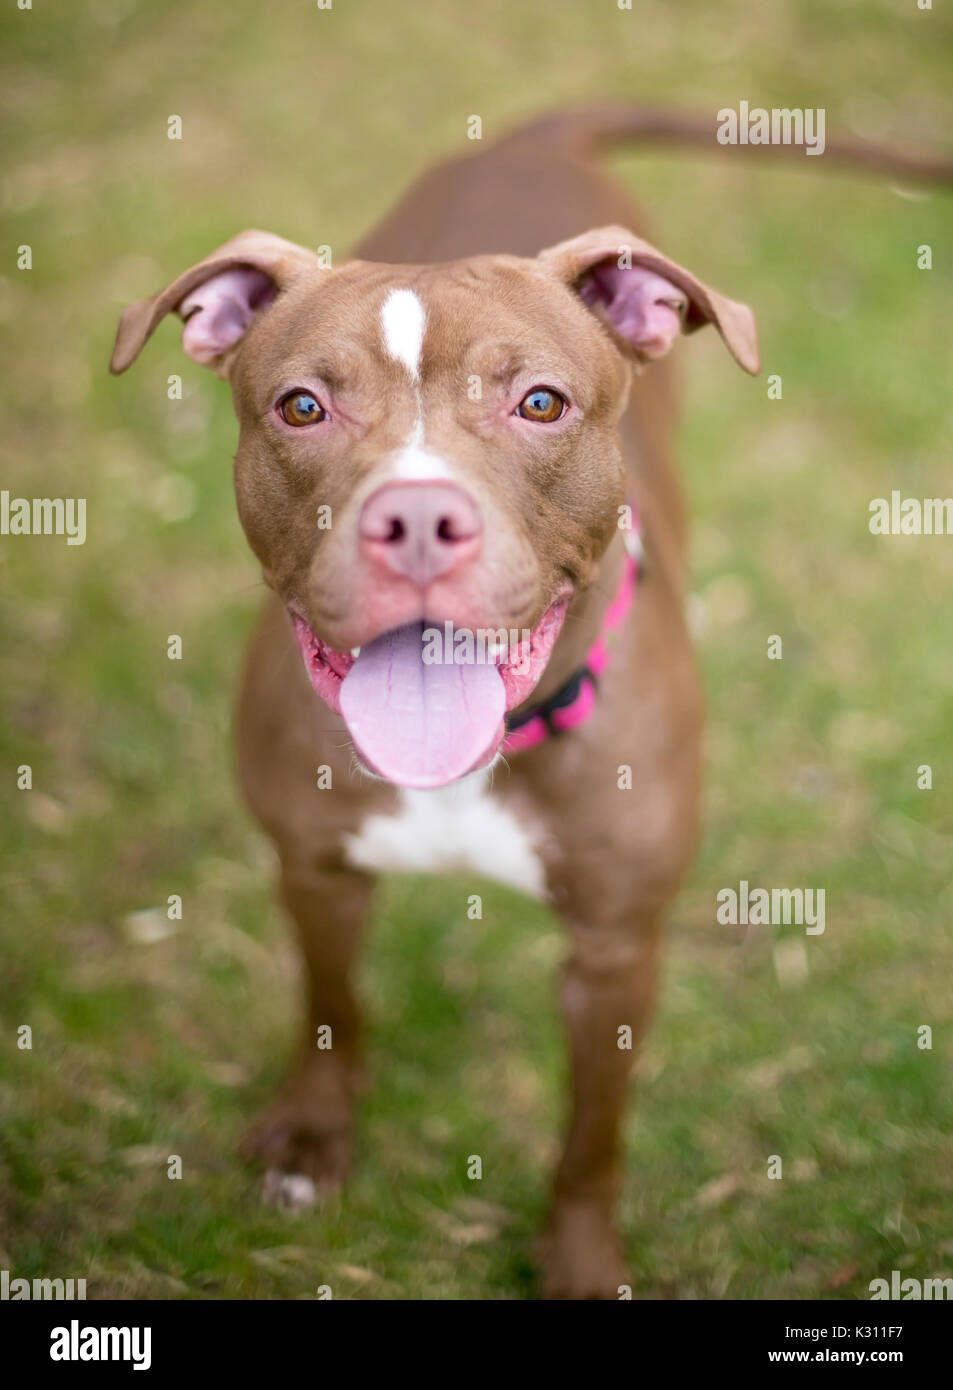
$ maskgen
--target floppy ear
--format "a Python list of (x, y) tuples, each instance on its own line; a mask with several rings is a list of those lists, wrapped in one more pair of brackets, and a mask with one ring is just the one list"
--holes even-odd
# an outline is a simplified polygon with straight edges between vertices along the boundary
[(120, 373), (133, 363), (149, 337), (166, 314), (175, 309), (185, 321), (182, 346), (191, 358), (206, 365), (215, 365), (224, 353), (242, 338), (256, 315), (298, 276), (322, 264), (315, 253), (267, 232), (251, 230), (242, 232), (187, 271), (154, 297), (131, 304), (122, 315), (110, 364), (111, 372)]
[(632, 349), (639, 360), (654, 359), (668, 351), (679, 332), (690, 333), (707, 323), (713, 323), (736, 361), (752, 375), (761, 371), (755, 319), (749, 307), (712, 291), (689, 272), (620, 226), (596, 229), (543, 251), (538, 258), (543, 267), (579, 293), (584, 302), (599, 314), (619, 338)]

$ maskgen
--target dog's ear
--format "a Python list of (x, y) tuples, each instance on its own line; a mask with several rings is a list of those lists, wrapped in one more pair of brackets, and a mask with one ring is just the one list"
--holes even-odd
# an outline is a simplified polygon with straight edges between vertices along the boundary
[(223, 354), (243, 337), (256, 314), (269, 305), (296, 277), (322, 265), (316, 253), (267, 232), (248, 230), (237, 235), (153, 297), (130, 305), (122, 315), (110, 364), (111, 372), (121, 373), (133, 363), (151, 334), (166, 314), (175, 309), (184, 320), (183, 348), (191, 358), (206, 365), (216, 365)]
[(579, 293), (584, 302), (596, 311), (639, 360), (650, 360), (665, 355), (680, 332), (688, 333), (713, 322), (735, 360), (750, 374), (760, 372), (760, 360), (755, 319), (748, 306), (718, 294), (649, 244), (619, 226), (596, 229), (543, 251), (538, 258), (543, 267)]

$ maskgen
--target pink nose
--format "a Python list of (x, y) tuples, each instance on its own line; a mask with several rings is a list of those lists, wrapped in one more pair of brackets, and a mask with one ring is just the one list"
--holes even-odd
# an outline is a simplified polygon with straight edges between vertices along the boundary
[(359, 524), (360, 545), (364, 554), (391, 571), (424, 586), (460, 567), (479, 552), (482, 539), (482, 524), (476, 502), (460, 487), (451, 483), (407, 483), (386, 484), (371, 495), (363, 507)]

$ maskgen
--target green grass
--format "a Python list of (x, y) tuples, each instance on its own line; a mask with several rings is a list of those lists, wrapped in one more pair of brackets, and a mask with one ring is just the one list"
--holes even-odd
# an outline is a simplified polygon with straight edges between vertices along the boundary
[[(662, 5), (440, 4), (190, 4), (100, 0), (4, 11), (4, 254), (0, 314), (7, 336), (1, 485), (27, 495), (87, 496), (89, 539), (83, 548), (52, 538), (0, 541), (0, 854), (0, 1265), (19, 1275), (86, 1276), (91, 1297), (310, 1297), (327, 1282), (339, 1298), (505, 1298), (532, 1293), (531, 1257), (562, 1114), (564, 1060), (553, 981), (564, 943), (548, 913), (487, 884), (482, 924), (465, 917), (470, 881), (388, 881), (364, 964), (375, 1083), (362, 1109), (354, 1180), (335, 1209), (297, 1218), (265, 1209), (234, 1153), (238, 1133), (278, 1080), (291, 1041), (297, 967), (271, 892), (272, 857), (235, 795), (229, 736), (232, 689), (262, 586), (235, 517), (229, 464), (236, 438), (226, 388), (182, 357), (169, 324), (121, 382), (105, 373), (118, 312), (246, 225), (343, 250), (431, 159), (462, 144), (467, 115), (481, 113), (488, 139), (527, 112), (608, 93), (707, 109), (739, 101), (827, 107), (829, 135), (866, 119), (898, 138), (927, 141), (950, 128), (950, 18), (909, 5)], [(622, 1219), (640, 1297), (865, 1297), (869, 1281), (897, 1267), (924, 1278), (953, 1268), (953, 993), (953, 845), (950, 615), (953, 542), (870, 536), (867, 503), (878, 494), (949, 495), (951, 432), (949, 326), (953, 200), (817, 173), (623, 154), (616, 171), (650, 205), (656, 240), (711, 283), (757, 308), (767, 372), (783, 376), (782, 402), (736, 370), (708, 334), (684, 344), (680, 455), (695, 524), (692, 586), (707, 617), (699, 643), (711, 718), (704, 846), (674, 913), (661, 1010), (640, 1064), (639, 1099), (628, 1120)], [(827, 888), (826, 935), (715, 928), (714, 893), (741, 880)], [(126, 920), (175, 893), (184, 897), (184, 921), (164, 940), (140, 945)], [(35, 268), (18, 272), (12, 247), (31, 244)], [(915, 269), (919, 244), (933, 245), (935, 270)], [(183, 636), (184, 661), (166, 660), (168, 634)], [(934, 790), (916, 790), (918, 764), (933, 765)], [(484, 1156), (483, 1181), (467, 1181), (468, 1154)], [(166, 140), (168, 115), (183, 116), (185, 140)], [(171, 373), (184, 376), (184, 401), (165, 398)], [(917, 1025), (933, 1026), (933, 1051), (916, 1049)], [(33, 766), (34, 790), (15, 790), (20, 764)], [(772, 633), (784, 637), (783, 662), (765, 659)], [(183, 1181), (167, 1180), (167, 1155), (182, 1155)], [(784, 1181), (766, 1179), (769, 1155), (783, 1156)], [(32, 1052), (15, 1046), (21, 1024), (33, 1028)]]

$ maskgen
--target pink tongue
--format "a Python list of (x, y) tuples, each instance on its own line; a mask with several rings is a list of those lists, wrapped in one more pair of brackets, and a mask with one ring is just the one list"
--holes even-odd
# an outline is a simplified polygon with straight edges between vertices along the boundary
[(387, 780), (411, 788), (438, 787), (463, 775), (489, 756), (502, 734), (506, 691), (498, 669), (490, 663), (432, 664), (424, 661), (423, 623), (414, 623), (385, 634), (365, 647), (341, 683), (340, 707), (355, 745), (368, 764)]

